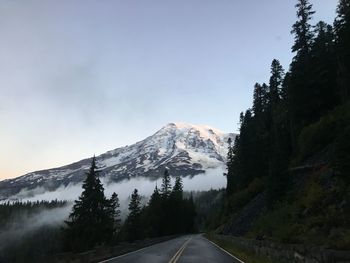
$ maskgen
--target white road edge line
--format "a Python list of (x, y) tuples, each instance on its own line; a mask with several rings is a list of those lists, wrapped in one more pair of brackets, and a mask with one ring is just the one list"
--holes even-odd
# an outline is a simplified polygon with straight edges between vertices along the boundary
[(206, 238), (207, 240), (218, 248), (232, 257), (241, 263), (245, 263), (245, 262), (236, 257), (229, 252), (224, 249), (213, 242)]

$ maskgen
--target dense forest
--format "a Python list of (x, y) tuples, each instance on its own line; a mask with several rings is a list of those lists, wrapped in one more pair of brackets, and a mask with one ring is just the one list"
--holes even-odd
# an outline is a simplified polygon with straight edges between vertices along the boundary
[[(9, 202), (0, 204), (0, 217), (1, 227), (0, 235), (1, 247), (0, 262), (48, 262), (55, 254), (71, 251), (75, 253), (91, 250), (98, 246), (108, 247), (117, 245), (121, 242), (132, 242), (143, 239), (177, 235), (196, 232), (195, 220), (196, 214), (194, 200), (191, 192), (188, 196), (184, 196), (182, 180), (180, 176), (176, 176), (173, 187), (170, 173), (165, 169), (160, 188), (156, 186), (147, 203), (143, 203), (142, 198), (137, 189), (132, 192), (128, 208), (129, 212), (124, 222), (122, 221), (118, 194), (114, 193), (108, 199), (104, 193), (104, 189), (99, 177), (99, 172), (94, 157), (82, 186), (83, 190), (80, 196), (73, 205), (64, 201), (16, 202)], [(71, 210), (67, 219), (66, 216), (67, 209)]]
[(59, 252), (63, 248), (62, 244), (63, 234), (61, 230), (64, 216), (71, 205), (64, 201), (56, 201), (20, 202), (9, 202), (0, 204), (0, 262), (44, 262), (47, 255)]
[(97, 245), (106, 244), (114, 244), (120, 241), (133, 241), (143, 239), (147, 237), (155, 237), (178, 234), (190, 233), (194, 231), (195, 208), (192, 195), (187, 200), (183, 196), (183, 188), (181, 176), (176, 177), (174, 186), (171, 185), (171, 178), (169, 172), (165, 170), (160, 189), (156, 186), (146, 206), (141, 204), (141, 197), (136, 188), (131, 195), (129, 206), (129, 213), (123, 225), (121, 223), (118, 195), (115, 192), (109, 200), (104, 196), (104, 190), (99, 178), (95, 162), (95, 158), (93, 158), (90, 170), (83, 184), (84, 190), (78, 200), (76, 200), (69, 218), (66, 222), (68, 226), (64, 229), (65, 235), (65, 243), (67, 250), (80, 251), (90, 249)]
[[(288, 70), (284, 69), (276, 58), (271, 62), (271, 75), (268, 83), (255, 83), (252, 107), (240, 115), (240, 133), (234, 142), (230, 142), (227, 165), (227, 189), (222, 217), (217, 221), (217, 225), (226, 224), (225, 233), (270, 239), (285, 242), (310, 243), (324, 245), (336, 248), (350, 248), (350, 240), (350, 121), (350, 0), (340, 0), (333, 26), (322, 21), (312, 24), (315, 11), (309, 0), (298, 0), (296, 6), (298, 19), (292, 27), (291, 33), (294, 37), (293, 53), (294, 57)], [(243, 221), (242, 210), (250, 205), (256, 219), (248, 218), (249, 223), (228, 227), (230, 223)], [(236, 228), (241, 227), (241, 231)]]
[[(117, 192), (106, 198), (94, 157), (85, 179), (80, 197), (73, 204), (61, 201), (26, 203), (18, 202), (0, 203), (0, 262), (46, 262), (48, 256), (67, 251), (82, 252), (98, 246), (113, 246), (122, 242), (133, 242), (142, 239), (191, 233), (198, 231), (214, 231), (218, 233), (288, 243), (308, 243), (338, 249), (349, 249), (350, 243), (350, 0), (340, 0), (334, 24), (330, 25), (322, 21), (314, 23), (313, 16), (315, 12), (309, 0), (296, 0), (297, 20), (292, 27), (291, 34), (295, 37), (292, 49), (294, 56), (288, 69), (284, 69), (277, 58), (271, 62), (271, 75), (267, 83), (255, 83), (252, 107), (239, 116), (240, 134), (229, 145), (227, 160), (227, 189), (191, 194), (184, 193), (181, 177), (176, 177), (173, 185), (169, 172), (165, 170), (160, 187), (156, 186), (150, 198), (145, 202), (136, 188), (131, 194), (126, 220), (121, 220), (120, 204)], [(66, 215), (67, 208), (70, 212), (69, 216), (61, 219), (59, 215)], [(45, 217), (50, 224), (40, 224)]]

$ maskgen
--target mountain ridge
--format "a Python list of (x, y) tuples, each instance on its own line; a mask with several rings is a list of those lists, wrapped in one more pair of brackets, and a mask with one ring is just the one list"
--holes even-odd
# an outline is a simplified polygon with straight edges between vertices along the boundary
[[(140, 176), (145, 177), (151, 180), (159, 178), (162, 174), (165, 168), (169, 169), (172, 175), (193, 176), (205, 172), (206, 169), (216, 168), (225, 164), (227, 149), (227, 142), (228, 138), (232, 139), (237, 135), (230, 133), (225, 133), (215, 128), (205, 125), (195, 125), (184, 123), (169, 123), (153, 134), (134, 144), (121, 147), (108, 151), (100, 155), (96, 156), (97, 164), (101, 172), (101, 176), (109, 182), (116, 182)], [(88, 158), (59, 167), (35, 171), (15, 178), (0, 181), (0, 199), (5, 199), (17, 193), (23, 189), (32, 189), (39, 186), (43, 187), (49, 191), (53, 191), (60, 186), (82, 182), (85, 177), (85, 173), (90, 166), (91, 158)]]

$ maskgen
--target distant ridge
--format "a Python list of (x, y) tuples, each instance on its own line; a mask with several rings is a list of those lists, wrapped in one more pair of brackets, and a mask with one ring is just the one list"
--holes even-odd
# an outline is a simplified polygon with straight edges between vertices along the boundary
[[(166, 167), (170, 170), (171, 174), (185, 176), (203, 173), (207, 169), (224, 166), (227, 152), (227, 144), (228, 138), (234, 138), (236, 134), (229, 134), (206, 125), (195, 125), (183, 123), (169, 123), (154, 134), (141, 141), (131, 145), (112, 150), (97, 156), (97, 163), (101, 171), (101, 176), (112, 182), (117, 182), (128, 178), (141, 176), (153, 179), (159, 178)], [(56, 168), (32, 172), (16, 178), (5, 180), (0, 182), (0, 198), (5, 199), (17, 193), (23, 189), (32, 189), (36, 187), (42, 187), (50, 191), (54, 190), (60, 186), (65, 186), (71, 183), (79, 183), (84, 179), (85, 173), (89, 167), (91, 159), (89, 158), (71, 164)]]

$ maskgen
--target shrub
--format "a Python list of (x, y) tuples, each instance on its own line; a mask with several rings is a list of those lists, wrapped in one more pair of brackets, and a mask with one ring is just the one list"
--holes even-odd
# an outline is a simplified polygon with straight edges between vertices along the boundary
[(310, 125), (306, 127), (301, 131), (298, 141), (298, 147), (299, 151), (297, 156), (296, 161), (299, 162), (312, 155), (323, 150), (328, 147), (332, 144), (340, 137), (341, 137), (345, 130), (350, 129), (350, 102), (336, 108), (327, 115), (323, 117), (317, 122)]

